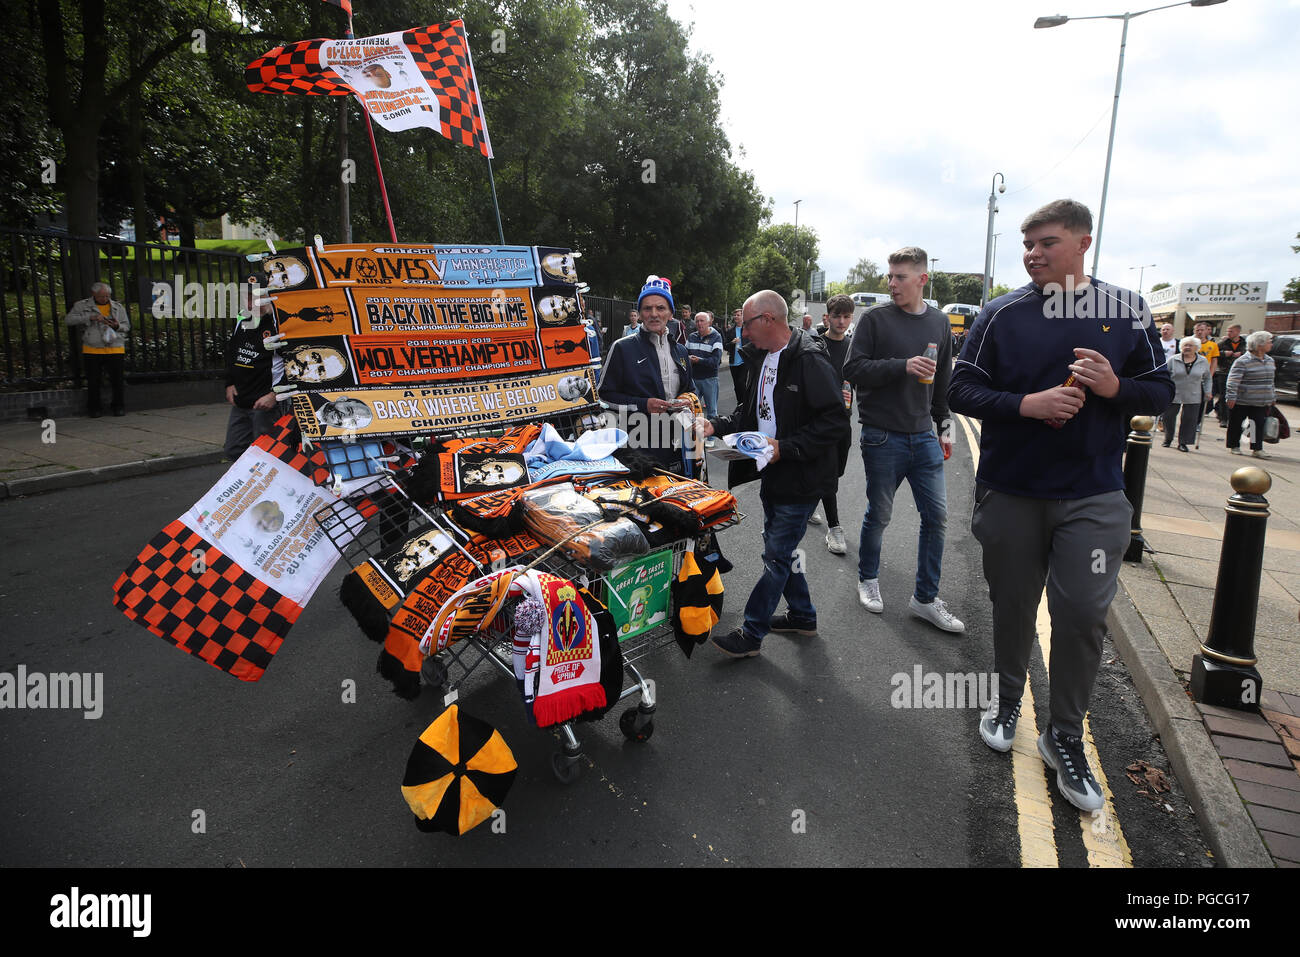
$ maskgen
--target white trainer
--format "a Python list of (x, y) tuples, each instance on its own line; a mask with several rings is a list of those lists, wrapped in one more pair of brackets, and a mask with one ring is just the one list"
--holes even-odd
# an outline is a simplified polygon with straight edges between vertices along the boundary
[(818, 511), (816, 510), (809, 516), (808, 523), (809, 525), (818, 526), (822, 525), (823, 521)]
[(936, 597), (931, 603), (926, 604), (920, 603), (913, 594), (909, 602), (909, 610), (914, 616), (922, 619), (945, 631), (952, 633), (965, 633), (965, 624), (949, 612), (944, 602)]
[(867, 610), (873, 613), (879, 614), (883, 612), (883, 602), (880, 592), (878, 579), (861, 580), (858, 584), (858, 592), (860, 601)]
[(842, 555), (846, 554), (846, 544), (842, 527), (835, 526), (828, 529), (825, 541), (829, 552), (836, 555)]

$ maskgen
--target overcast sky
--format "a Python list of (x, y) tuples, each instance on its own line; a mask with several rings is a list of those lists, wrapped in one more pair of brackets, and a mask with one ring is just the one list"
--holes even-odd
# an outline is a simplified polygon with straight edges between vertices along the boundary
[[(672, 16), (693, 28), (691, 53), (709, 56), (722, 81), (722, 118), (740, 166), (754, 171), (759, 188), (774, 201), (774, 222), (791, 222), (799, 199), (799, 225), (816, 228), (828, 281), (841, 279), (861, 256), (883, 265), (888, 252), (905, 244), (925, 247), (941, 271), (983, 272), (989, 188), (995, 172), (1004, 173), (1008, 190), (998, 198), (996, 281), (1014, 287), (1028, 281), (1020, 261), (1018, 224), (1035, 208), (1057, 197), (1077, 198), (1098, 214), (1123, 21), (1093, 19), (1035, 31), (1035, 17), (1107, 15), (1160, 4), (1121, 5), (1120, 0), (912, 0), (855, 4), (841, 0), (667, 0)], [(1209, 8), (1174, 7), (1130, 20), (1099, 272), (1101, 278), (1136, 289), (1142, 264), (1144, 291), (1156, 282), (1267, 281), (1270, 300), (1300, 271), (1300, 257), (1290, 250), (1300, 229), (1300, 0), (1231, 0)]]

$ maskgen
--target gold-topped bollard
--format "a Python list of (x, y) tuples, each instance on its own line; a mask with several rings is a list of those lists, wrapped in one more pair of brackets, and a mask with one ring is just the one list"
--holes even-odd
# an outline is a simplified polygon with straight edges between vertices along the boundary
[(1130, 422), (1132, 429), (1128, 437), (1124, 465), (1125, 494), (1132, 507), (1131, 539), (1123, 557), (1124, 561), (1140, 563), (1146, 545), (1141, 532), (1141, 521), (1146, 477), (1152, 440), (1151, 431), (1155, 423), (1154, 416), (1142, 415), (1133, 417)]
[(1269, 505), (1264, 495), (1271, 487), (1271, 477), (1266, 471), (1249, 465), (1236, 470), (1229, 479), (1235, 493), (1226, 502), (1226, 517), (1214, 600), (1207, 634), (1199, 654), (1194, 655), (1191, 678), (1191, 691), (1197, 702), (1256, 712), (1263, 685), (1253, 647)]

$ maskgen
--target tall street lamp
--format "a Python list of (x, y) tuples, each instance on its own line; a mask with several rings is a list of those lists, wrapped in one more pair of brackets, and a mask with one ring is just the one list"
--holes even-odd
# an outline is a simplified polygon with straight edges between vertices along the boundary
[(1112, 156), (1128, 26), (1130, 20), (1147, 13), (1185, 5), (1201, 7), (1219, 4), (1226, 0), (1185, 0), (1179, 2), (1131, 13), (1082, 17), (1071, 17), (1060, 15), (1039, 17), (1034, 24), (1035, 30), (1060, 26), (1072, 20), (1103, 19), (1122, 19), (1124, 24), (1121, 39), (1110, 130), (1102, 193), (1093, 245), (1094, 253), (1092, 276), (1096, 278), (1097, 272)]
[(934, 264), (938, 262), (939, 258), (930, 258), (930, 271), (929, 275), (930, 281), (930, 298), (933, 298), (934, 275)]
[(795, 211), (794, 234), (794, 264), (796, 276), (796, 284), (798, 280), (800, 271), (797, 260), (798, 258), (798, 226), (799, 206), (802, 200), (794, 201)]
[(989, 291), (991, 291), (994, 284), (993, 279), (995, 275), (996, 265), (996, 256), (997, 240), (1001, 233), (993, 233), (993, 240), (992, 263), (989, 274)]
[(1142, 294), (1143, 280), (1145, 268), (1153, 268), (1158, 264), (1145, 264), (1143, 265), (1129, 267), (1130, 271), (1137, 267), (1140, 271), (1139, 281), (1137, 293), (1140, 297)]
[[(984, 276), (980, 306), (983, 307), (988, 302), (988, 294), (991, 287), (991, 270), (994, 216), (997, 211), (996, 198), (996, 192), (1005, 193), (1005, 177), (1000, 172), (994, 174), (988, 202), (988, 214), (986, 238), (986, 254), (984, 268)], [(1003, 179), (1001, 185), (997, 182), (999, 178)]]

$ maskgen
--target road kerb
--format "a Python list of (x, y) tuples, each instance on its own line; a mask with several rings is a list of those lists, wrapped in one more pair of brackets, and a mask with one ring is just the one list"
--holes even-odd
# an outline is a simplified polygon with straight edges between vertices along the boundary
[(1142, 619), (1120, 577), (1120, 588), (1107, 616), (1108, 627), (1148, 711), (1175, 772), (1183, 786), (1206, 839), (1221, 867), (1271, 867), (1275, 866), (1203, 724), (1172, 667)]

